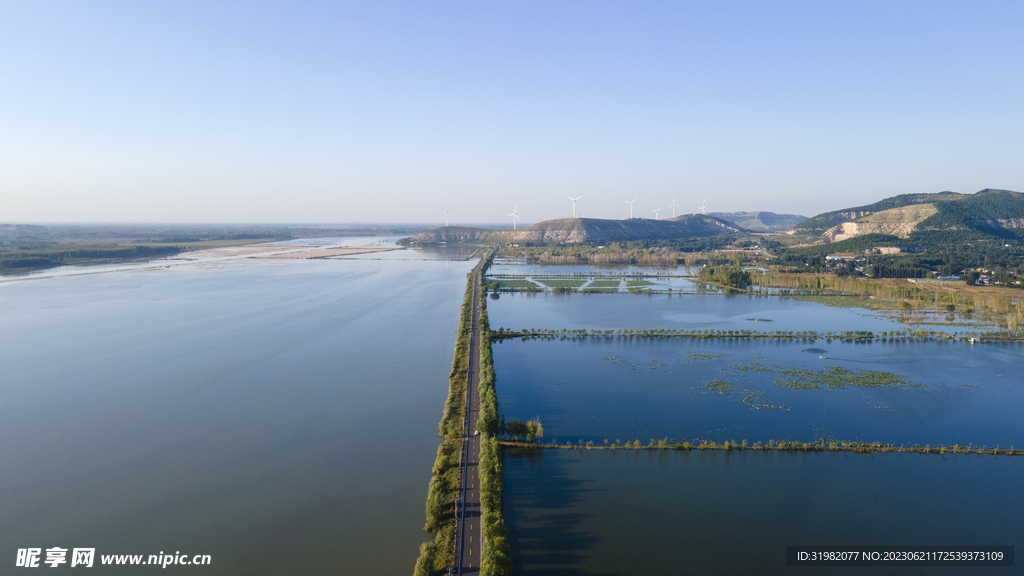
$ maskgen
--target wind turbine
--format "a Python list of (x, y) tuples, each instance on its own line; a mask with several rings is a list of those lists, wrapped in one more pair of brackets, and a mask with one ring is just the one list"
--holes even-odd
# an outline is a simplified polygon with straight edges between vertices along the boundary
[(700, 208), (701, 210), (703, 215), (706, 215), (707, 200), (706, 198), (703, 202), (701, 207)]
[(633, 216), (633, 204), (637, 201), (638, 197), (631, 201), (626, 201), (624, 202), (630, 205), (630, 217), (632, 220)]
[(572, 197), (567, 195), (567, 196), (573, 203), (573, 218), (577, 217), (576, 216), (576, 201), (583, 197), (581, 196), (576, 198), (572, 198)]
[(672, 210), (672, 217), (675, 218), (675, 211), (676, 207), (681, 208), (681, 206), (677, 204), (673, 196), (673, 202), (671, 206)]
[(448, 214), (450, 210), (451, 209), (446, 209), (445, 212), (445, 227), (447, 227), (449, 226), (448, 221)]
[(516, 228), (516, 223), (518, 219), (519, 218), (517, 214), (518, 206), (516, 206), (516, 208), (513, 212), (513, 213), (507, 215), (507, 216), (511, 216), (513, 217), (513, 221), (514, 231)]
[(658, 212), (663, 208), (659, 207), (660, 208), (656, 209), (650, 210), (655, 213), (656, 219), (657, 221), (658, 219)]

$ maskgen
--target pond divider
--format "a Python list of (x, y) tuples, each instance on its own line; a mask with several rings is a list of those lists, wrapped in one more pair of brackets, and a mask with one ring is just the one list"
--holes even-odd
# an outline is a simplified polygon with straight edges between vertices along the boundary
[(472, 329), (474, 287), (478, 280), (482, 286), (479, 292), (481, 341), (480, 420), (478, 424), (482, 436), (479, 474), (481, 486), (482, 527), (483, 537), (481, 575), (503, 575), (511, 573), (510, 551), (501, 514), (502, 492), (502, 475), (500, 459), (500, 448), (488, 423), (493, 422), (493, 430), (497, 425), (497, 401), (494, 389), (494, 375), (490, 344), (491, 340), (485, 305), (486, 285), (483, 279), (496, 251), (487, 253), (468, 275), (467, 286), (461, 310), (453, 361), (449, 377), (449, 391), (439, 426), (439, 435), (442, 440), (433, 468), (427, 496), (425, 531), (434, 534), (434, 541), (422, 544), (414, 569), (414, 576), (443, 575), (455, 564), (455, 553), (457, 524), (455, 500), (460, 484), (461, 459), (460, 455), (465, 428), (466, 396), (470, 364), (470, 341)]
[[(481, 576), (506, 576), (512, 574), (511, 549), (507, 539), (507, 530), (502, 516), (503, 498), (503, 475), (500, 444), (497, 439), (499, 420), (496, 384), (491, 343), (493, 338), (489, 323), (485, 299), (487, 280), (481, 276), (482, 289), (481, 293), (479, 327), (481, 334), (481, 352), (479, 390), (479, 416), (476, 426), (481, 435), (481, 450), (478, 473), (480, 481), (482, 543)], [(485, 256), (485, 271), (489, 261)]]
[(517, 339), (531, 339), (622, 338), (667, 338), (757, 340), (788, 340), (812, 343), (819, 340), (862, 343), (867, 342), (880, 342), (884, 343), (936, 341), (974, 343), (1013, 342), (1024, 342), (1024, 330), (1014, 330), (955, 333), (939, 331), (914, 330), (873, 332), (869, 331), (830, 331), (822, 332), (810, 330), (792, 331), (762, 331), (742, 329), (726, 330), (708, 329), (704, 330), (662, 329), (622, 329), (608, 330), (586, 329), (524, 329), (516, 330), (500, 328), (496, 331), (489, 331), (492, 340)]
[(897, 445), (877, 442), (872, 443), (829, 440), (818, 440), (811, 442), (770, 441), (766, 444), (757, 443), (750, 445), (745, 442), (726, 441), (722, 443), (704, 440), (686, 441), (666, 440), (651, 440), (645, 445), (638, 440), (621, 444), (617, 443), (610, 445), (595, 445), (593, 441), (559, 444), (555, 441), (544, 444), (503, 439), (498, 442), (506, 446), (542, 449), (589, 450), (664, 450), (687, 451), (694, 450), (804, 452), (898, 453), (986, 455), (1007, 456), (1024, 456), (1024, 450), (1011, 447), (1007, 449), (956, 445)]

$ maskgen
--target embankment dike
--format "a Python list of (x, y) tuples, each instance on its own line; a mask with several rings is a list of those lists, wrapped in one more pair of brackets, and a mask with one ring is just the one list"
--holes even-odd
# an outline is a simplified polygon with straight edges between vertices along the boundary
[(510, 549), (502, 516), (502, 473), (499, 444), (497, 440), (498, 410), (491, 347), (491, 338), (484, 298), (484, 275), (495, 255), (491, 250), (469, 274), (461, 312), (452, 367), (449, 376), (449, 392), (439, 426), (439, 435), (442, 440), (432, 472), (427, 498), (425, 531), (434, 535), (433, 541), (422, 544), (414, 570), (416, 576), (447, 574), (450, 567), (458, 574), (506, 575), (511, 573)]

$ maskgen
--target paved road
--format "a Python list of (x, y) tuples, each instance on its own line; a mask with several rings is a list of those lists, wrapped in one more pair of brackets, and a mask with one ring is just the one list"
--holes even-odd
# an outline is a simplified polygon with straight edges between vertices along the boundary
[(478, 471), (480, 452), (480, 436), (474, 434), (479, 411), (479, 401), (477, 391), (479, 383), (479, 370), (480, 333), (478, 325), (479, 315), (479, 277), (474, 277), (473, 314), (470, 353), (470, 364), (467, 395), (467, 403), (466, 428), (464, 432), (464, 443), (466, 451), (463, 456), (464, 467), (462, 471), (463, 485), (460, 491), (464, 504), (459, 530), (461, 545), (458, 549), (461, 557), (457, 559), (458, 573), (464, 575), (479, 575), (479, 567), (481, 546), (480, 505)]

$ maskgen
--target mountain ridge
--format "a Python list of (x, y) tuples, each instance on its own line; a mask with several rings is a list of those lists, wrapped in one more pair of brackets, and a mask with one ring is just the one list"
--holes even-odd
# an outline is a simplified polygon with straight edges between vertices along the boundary
[(823, 213), (795, 225), (791, 233), (807, 242), (826, 244), (850, 239), (869, 234), (879, 234), (921, 240), (936, 233), (963, 232), (1001, 238), (1024, 238), (1024, 194), (1009, 190), (987, 188), (973, 194), (963, 194), (947, 191), (929, 194), (907, 194), (890, 197), (871, 204)]
[(794, 214), (782, 214), (766, 211), (759, 211), (741, 212), (714, 212), (707, 214), (732, 223), (745, 229), (760, 232), (784, 232), (789, 230), (799, 223), (808, 219), (808, 217)]
[(406, 241), (411, 244), (466, 243), (509, 243), (566, 244), (646, 240), (666, 240), (745, 232), (743, 228), (727, 221), (707, 215), (686, 215), (662, 220), (654, 220), (635, 218), (623, 220), (613, 220), (586, 218), (570, 218), (549, 220), (516, 230), (503, 230), (463, 227), (441, 227), (414, 236)]

